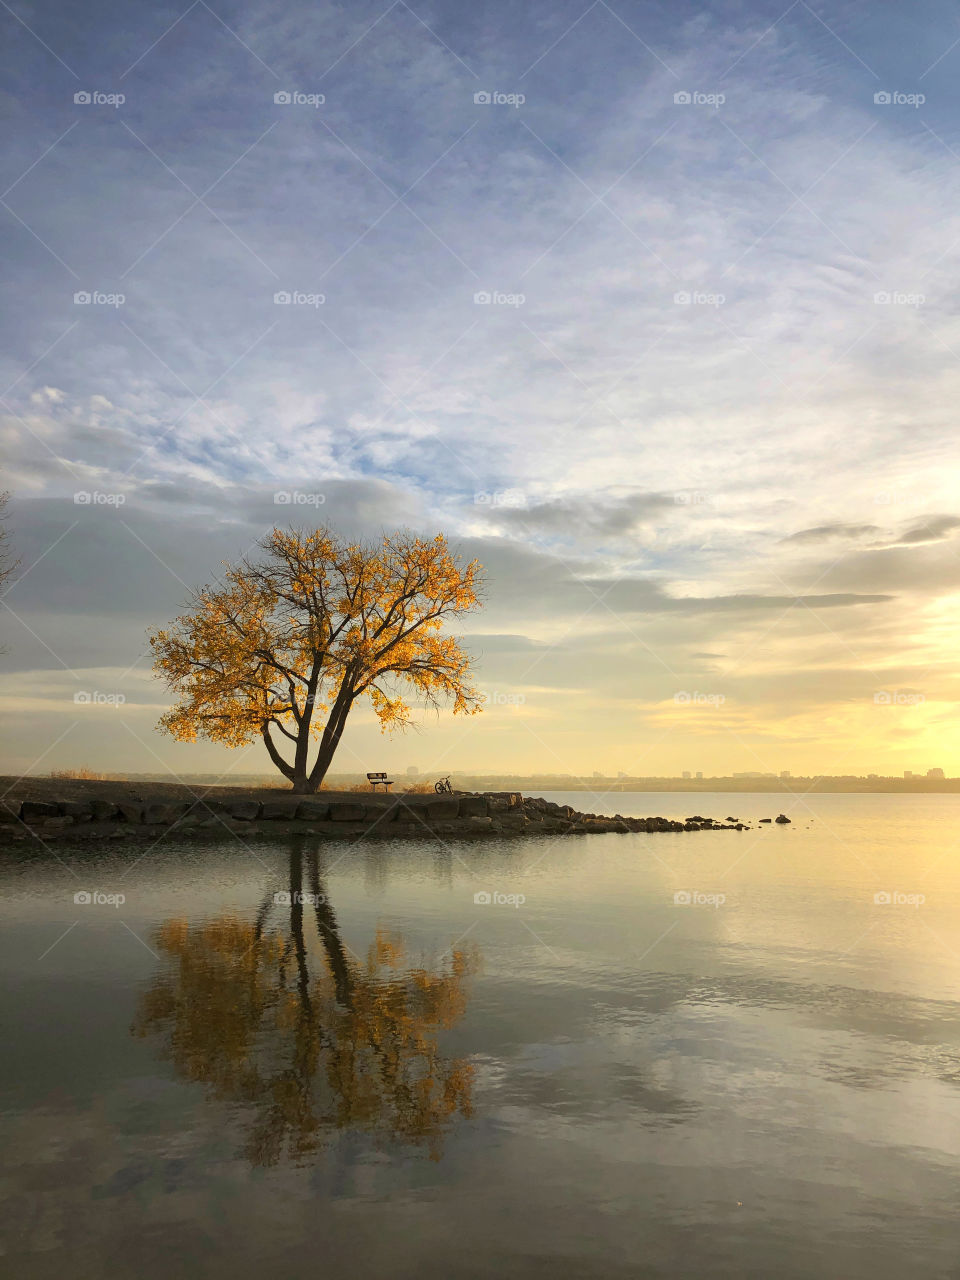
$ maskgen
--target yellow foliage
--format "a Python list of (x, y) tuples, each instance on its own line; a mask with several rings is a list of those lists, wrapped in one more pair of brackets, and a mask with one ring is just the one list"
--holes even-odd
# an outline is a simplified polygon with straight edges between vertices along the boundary
[[(444, 622), (479, 607), (480, 565), (475, 561), (465, 565), (450, 552), (443, 534), (425, 541), (404, 532), (384, 537), (378, 547), (347, 543), (325, 528), (309, 534), (276, 528), (261, 542), (265, 562), (227, 565), (220, 583), (197, 590), (190, 611), (150, 637), (155, 669), (179, 699), (158, 726), (182, 742), (202, 738), (236, 748), (262, 737), (274, 764), (301, 789), (314, 790), (326, 772), (354, 701), (368, 697), (384, 732), (408, 726), (412, 716), (409, 698), (434, 707), (449, 702), (455, 714), (474, 714), (482, 708), (479, 693), (470, 683), (470, 660), (456, 638), (441, 633)], [(272, 736), (273, 729), (296, 745), (293, 763), (282, 757)], [(315, 765), (308, 769), (306, 748), (311, 740), (319, 741)]]

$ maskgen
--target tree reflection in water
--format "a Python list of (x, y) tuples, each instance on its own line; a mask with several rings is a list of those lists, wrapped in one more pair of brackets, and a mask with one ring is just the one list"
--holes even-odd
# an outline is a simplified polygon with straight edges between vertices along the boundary
[[(457, 1024), (466, 1007), (465, 979), (476, 969), (477, 952), (452, 948), (437, 969), (405, 965), (402, 935), (378, 931), (364, 961), (343, 945), (332, 908), (322, 890), (316, 854), (296, 850), (290, 854), (289, 904), (277, 905), (271, 893), (254, 922), (228, 915), (193, 926), (186, 920), (169, 919), (155, 931), (154, 945), (170, 962), (142, 997), (133, 1028), (135, 1036), (161, 1038), (164, 1054), (187, 1079), (207, 1085), (215, 1098), (248, 1104), (255, 1116), (243, 1153), (256, 1165), (275, 1165), (285, 1158), (302, 1159), (321, 1147), (335, 1129), (358, 1129), (389, 1139), (426, 1146), (433, 1158), (439, 1158), (444, 1134), (457, 1115), (470, 1115), (473, 1069), (466, 1059), (443, 1057), (437, 1043), (438, 1032)], [(275, 912), (284, 915), (281, 925), (270, 925)], [(311, 886), (304, 892), (304, 861)]]

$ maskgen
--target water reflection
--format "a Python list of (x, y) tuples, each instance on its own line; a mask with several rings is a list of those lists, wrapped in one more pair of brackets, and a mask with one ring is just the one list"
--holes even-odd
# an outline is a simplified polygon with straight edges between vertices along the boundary
[(466, 1059), (444, 1057), (438, 1045), (438, 1033), (458, 1023), (467, 1007), (466, 979), (478, 966), (476, 948), (452, 948), (434, 969), (406, 963), (402, 934), (379, 931), (362, 959), (345, 946), (320, 877), (317, 855), (297, 849), (290, 853), (288, 892), (279, 903), (271, 892), (254, 921), (229, 914), (194, 925), (184, 919), (168, 918), (155, 931), (153, 946), (169, 961), (140, 1000), (132, 1033), (159, 1041), (162, 1053), (186, 1079), (207, 1085), (215, 1098), (243, 1103), (254, 1114), (243, 1152), (254, 1165), (275, 1165), (285, 1159), (302, 1160), (323, 1145), (337, 1129), (359, 1129), (380, 1137), (424, 1146), (439, 1159), (444, 1133), (457, 1117), (470, 1115), (473, 1069)]

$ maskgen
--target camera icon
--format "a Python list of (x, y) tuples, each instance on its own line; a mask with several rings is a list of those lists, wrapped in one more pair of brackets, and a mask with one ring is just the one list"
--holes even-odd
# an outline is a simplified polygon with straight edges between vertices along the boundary
[(891, 303), (891, 296), (889, 292), (881, 291), (874, 294), (873, 300), (875, 304), (888, 305)]
[(74, 894), (73, 899), (74, 903), (78, 905), (89, 905), (92, 901), (92, 894), (88, 891), (79, 891)]
[(673, 99), (675, 105), (689, 105), (692, 101), (692, 97), (690, 92), (686, 91), (680, 91), (674, 94)]
[(74, 94), (73, 99), (74, 103), (80, 105), (89, 105), (91, 102), (91, 94), (87, 91), (79, 91)]
[(291, 294), (287, 291), (279, 291), (274, 293), (274, 303), (277, 305), (290, 305), (292, 300)]
[(673, 299), (674, 303), (680, 305), (691, 305), (691, 294), (687, 291), (680, 291), (675, 293)]
[(874, 703), (878, 705), (891, 705), (893, 700), (892, 694), (887, 691), (877, 691), (874, 695)]
[(73, 300), (75, 305), (87, 305), (91, 304), (91, 294), (86, 291), (79, 291), (74, 293)]
[(490, 293), (486, 291), (478, 291), (473, 296), (473, 300), (476, 305), (490, 305), (492, 300)]
[(486, 91), (481, 91), (473, 94), (473, 100), (476, 105), (489, 105), (492, 101), (491, 93)]
[(873, 100), (876, 105), (889, 105), (892, 101), (891, 93), (886, 91), (879, 91), (873, 95)]
[(291, 893), (288, 891), (280, 891), (274, 894), (274, 904), (281, 906), (288, 906), (292, 904)]
[(276, 105), (287, 105), (291, 103), (292, 99), (291, 93), (288, 91), (276, 91), (273, 97), (273, 100)]
[(88, 704), (92, 702), (92, 696), (89, 692), (79, 691), (74, 694), (73, 700), (75, 704)]
[(488, 891), (480, 891), (474, 894), (473, 900), (476, 905), (489, 905), (492, 901), (492, 894)]
[(690, 703), (692, 699), (690, 693), (685, 691), (680, 691), (674, 694), (673, 699), (676, 704), (680, 704), (682, 705)]
[(692, 895), (690, 891), (676, 891), (673, 896), (673, 901), (675, 905), (691, 905), (692, 901)]
[(90, 505), (92, 501), (92, 494), (86, 491), (77, 491), (73, 496), (73, 498), (75, 505)]
[(288, 491), (279, 491), (273, 494), (273, 500), (275, 505), (290, 505), (292, 502), (292, 494)]
[(882, 891), (874, 894), (874, 905), (890, 905), (892, 901), (892, 898), (890, 893), (886, 891)]

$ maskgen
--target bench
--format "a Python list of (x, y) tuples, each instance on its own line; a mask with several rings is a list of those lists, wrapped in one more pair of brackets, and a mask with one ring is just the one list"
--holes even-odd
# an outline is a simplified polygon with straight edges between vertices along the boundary
[(366, 776), (375, 792), (377, 785), (383, 785), (387, 792), (389, 788), (393, 784), (393, 780), (388, 779), (386, 772), (368, 772)]

